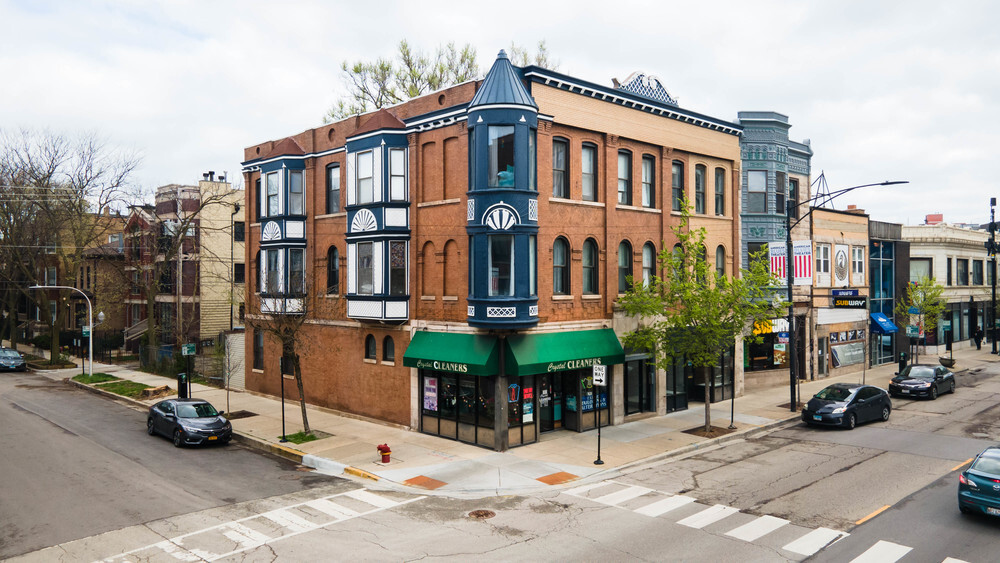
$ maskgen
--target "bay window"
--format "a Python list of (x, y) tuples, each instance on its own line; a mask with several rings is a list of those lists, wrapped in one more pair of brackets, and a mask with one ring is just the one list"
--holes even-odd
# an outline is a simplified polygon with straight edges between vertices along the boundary
[(488, 264), (489, 280), (489, 296), (514, 296), (514, 287), (512, 274), (513, 258), (513, 249), (514, 239), (513, 235), (490, 235), (488, 239), (489, 247)]

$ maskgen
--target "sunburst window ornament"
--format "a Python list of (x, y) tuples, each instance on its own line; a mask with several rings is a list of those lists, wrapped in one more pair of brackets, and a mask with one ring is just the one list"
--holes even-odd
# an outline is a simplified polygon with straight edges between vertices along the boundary
[(377, 228), (377, 222), (373, 213), (367, 209), (361, 209), (353, 218), (351, 226), (351, 232), (362, 232), (374, 230)]
[(276, 240), (281, 238), (281, 230), (276, 221), (269, 221), (264, 227), (262, 231), (261, 238), (262, 241), (267, 241)]
[(499, 204), (488, 211), (485, 216), (483, 223), (487, 226), (494, 230), (508, 230), (520, 221), (517, 214), (510, 206), (503, 204)]

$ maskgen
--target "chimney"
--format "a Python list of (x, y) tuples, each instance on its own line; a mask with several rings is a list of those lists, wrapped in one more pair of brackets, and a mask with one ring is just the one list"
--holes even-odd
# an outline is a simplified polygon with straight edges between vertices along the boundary
[(226, 178), (224, 174), (220, 174), (219, 177), (219, 182), (225, 182), (226, 180)]
[(209, 179), (209, 174), (207, 173), (203, 173), (203, 179), (204, 181), (208, 181)]
[(209, 181), (213, 181), (214, 183), (215, 172), (210, 170), (208, 173), (209, 179)]

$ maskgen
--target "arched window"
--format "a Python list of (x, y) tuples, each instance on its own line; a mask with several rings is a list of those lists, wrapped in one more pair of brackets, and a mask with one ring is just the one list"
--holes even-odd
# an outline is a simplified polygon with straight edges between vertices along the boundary
[(598, 248), (594, 239), (587, 239), (584, 243), (583, 247), (582, 266), (582, 282), (584, 294), (596, 294), (599, 292), (598, 275)]
[(374, 360), (377, 356), (376, 347), (376, 341), (374, 335), (368, 334), (365, 340), (365, 346), (364, 355), (365, 359), (370, 359)]
[(726, 266), (725, 262), (726, 258), (725, 253), (725, 248), (721, 245), (719, 245), (716, 250), (716, 255), (715, 259), (716, 263), (716, 272), (719, 277), (725, 276), (726, 272)]
[(327, 259), (327, 294), (339, 294), (339, 253), (336, 247), (332, 246), (328, 248)]
[(715, 215), (720, 216), (725, 216), (725, 170), (722, 168), (715, 168)]
[(681, 203), (684, 197), (684, 166), (682, 162), (678, 161), (672, 161), (672, 211), (681, 211)]
[(394, 353), (394, 342), (391, 336), (386, 336), (383, 340), (383, 361), (389, 362), (394, 361), (395, 356)]
[(626, 293), (631, 287), (628, 279), (632, 274), (632, 266), (633, 260), (631, 244), (627, 241), (622, 241), (619, 246), (618, 253), (618, 294)]
[(705, 192), (706, 172), (706, 167), (700, 164), (696, 166), (695, 173), (695, 213), (700, 214), (705, 214), (705, 200), (706, 196)]
[(642, 255), (642, 268), (643, 284), (645, 287), (649, 287), (654, 274), (655, 254), (655, 249), (653, 243), (648, 242), (643, 246)]
[(568, 263), (569, 259), (569, 245), (565, 238), (557, 237), (553, 245), (553, 294), (558, 295), (565, 295), (570, 292), (569, 273)]

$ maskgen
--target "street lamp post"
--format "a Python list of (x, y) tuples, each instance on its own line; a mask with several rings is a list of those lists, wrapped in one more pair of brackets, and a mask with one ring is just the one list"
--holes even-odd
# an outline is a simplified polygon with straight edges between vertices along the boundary
[(866, 187), (896, 185), (908, 183), (908, 181), (884, 181), (884, 182), (861, 185), (834, 191), (830, 193), (821, 194), (797, 203), (786, 200), (785, 221), (786, 241), (785, 258), (788, 310), (787, 316), (789, 335), (789, 370), (790, 392), (790, 412), (797, 412), (797, 394), (796, 390), (797, 366), (797, 352), (796, 333), (794, 324), (793, 279), (794, 262), (792, 253), (793, 249), (791, 234), (792, 229), (809, 216), (815, 208), (811, 208), (793, 223), (791, 221), (797, 207), (823, 198), (821, 205), (831, 201), (841, 195), (857, 189)]
[(90, 330), (88, 341), (89, 375), (92, 379), (93, 375), (93, 321), (92, 304), (86, 293), (79, 289), (71, 286), (47, 285), (32, 285), (27, 289), (67, 289), (78, 292), (86, 299), (88, 310), (88, 319)]
[(995, 236), (996, 232), (995, 215), (996, 197), (991, 197), (990, 202), (991, 212), (989, 230), (989, 240), (987, 244), (988, 253), (991, 258), (991, 282), (992, 290), (990, 314), (986, 316), (990, 323), (988, 334), (991, 336), (991, 354), (998, 354), (996, 323), (997, 259), (996, 255), (997, 251)]

